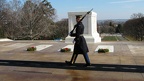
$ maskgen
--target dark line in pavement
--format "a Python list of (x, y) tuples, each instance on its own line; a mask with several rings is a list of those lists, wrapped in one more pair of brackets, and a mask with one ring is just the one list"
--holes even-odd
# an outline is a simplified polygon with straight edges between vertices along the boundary
[(106, 71), (121, 72), (133, 72), (144, 73), (144, 65), (128, 65), (112, 64), (91, 64), (91, 66), (85, 67), (84, 68), (84, 63), (77, 63), (71, 66), (68, 65), (64, 62), (49, 62), (35, 61), (31, 61), (15, 60), (0, 60), (0, 65), (3, 66), (11, 66), (24, 67), (28, 67), (43, 68), (50, 68), (65, 69), (80, 70), (85, 70), (100, 71)]

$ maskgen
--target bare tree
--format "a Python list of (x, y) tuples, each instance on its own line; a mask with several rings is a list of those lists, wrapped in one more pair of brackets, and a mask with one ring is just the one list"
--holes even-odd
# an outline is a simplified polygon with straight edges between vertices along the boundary
[(64, 39), (68, 34), (68, 19), (63, 19), (57, 22), (56, 23), (57, 26), (56, 31), (56, 36), (55, 34), (56, 38), (63, 38)]
[(137, 40), (143, 41), (144, 33), (144, 17), (140, 18), (134, 19), (129, 20), (125, 23), (123, 28), (124, 34), (124, 35), (129, 37), (134, 38)]
[[(10, 3), (7, 4), (5, 0), (0, 0), (0, 33), (4, 32), (3, 33), (3, 36), (8, 37), (14, 39), (29, 39), (39, 39), (43, 37), (46, 38), (46, 37), (53, 38), (57, 33), (56, 31), (57, 27), (53, 21), (55, 17), (55, 10), (50, 3), (46, 0), (28, 0), (22, 4), (24, 2), (20, 2), (23, 0), (11, 0)], [(3, 6), (6, 5), (6, 7)], [(1, 33), (0, 35), (2, 35)]]
[(141, 18), (144, 17), (144, 14), (142, 13), (135, 13), (131, 15), (131, 19)]
[(100, 23), (98, 27), (99, 27), (99, 33), (111, 33), (111, 34), (115, 33), (114, 21), (110, 20), (106, 20), (106, 21)]
[(54, 9), (49, 2), (48, 2), (44, 0), (44, 1), (38, 4), (32, 3), (31, 1), (27, 1), (24, 5), (23, 9), (22, 10), (22, 26), (23, 30), (22, 34), (23, 36), (21, 37), (30, 37), (32, 39), (37, 39), (41, 36), (45, 36), (47, 37), (50, 33), (51, 35), (52, 30), (51, 32), (50, 29), (54, 22), (53, 22), (52, 18), (54, 18), (51, 16), (55, 15)]
[(7, 31), (5, 33), (7, 37), (14, 39), (15, 39), (20, 35), (21, 31), (20, 27), (21, 28), (20, 20), (21, 22), (21, 15), (20, 14), (22, 13), (20, 13), (22, 6), (21, 0), (14, 0), (10, 1), (8, 6), (9, 12), (7, 12), (8, 14), (7, 18), (8, 16), (8, 22), (7, 27), (5, 31)]
[(5, 37), (5, 32), (6, 26), (9, 22), (8, 23), (9, 18), (8, 20), (9, 15), (8, 11), (9, 13), (10, 11), (7, 6), (8, 6), (5, 0), (0, 0), (0, 37)]

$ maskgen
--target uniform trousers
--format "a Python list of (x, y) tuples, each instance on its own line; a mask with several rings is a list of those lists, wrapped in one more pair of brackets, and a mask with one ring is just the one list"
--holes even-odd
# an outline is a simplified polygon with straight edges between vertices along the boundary
[[(77, 58), (78, 54), (75, 54), (73, 53), (72, 57), (70, 62), (73, 64), (74, 64)], [(90, 64), (90, 62), (87, 52), (86, 54), (82, 54), (84, 57), (86, 64)]]

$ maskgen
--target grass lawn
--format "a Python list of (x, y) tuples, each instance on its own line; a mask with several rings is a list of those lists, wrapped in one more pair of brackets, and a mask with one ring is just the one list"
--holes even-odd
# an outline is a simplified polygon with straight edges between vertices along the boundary
[(117, 41), (118, 40), (116, 36), (103, 36), (105, 37), (101, 40), (104, 41)]

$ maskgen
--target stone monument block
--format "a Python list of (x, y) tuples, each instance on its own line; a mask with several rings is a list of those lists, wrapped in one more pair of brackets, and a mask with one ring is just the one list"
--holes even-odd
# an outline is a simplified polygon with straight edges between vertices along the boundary
[[(86, 16), (83, 20), (82, 22), (83, 22), (85, 28), (84, 29), (84, 36), (86, 40), (87, 43), (94, 43), (101, 42), (101, 37), (100, 37), (98, 32), (97, 31), (97, 14), (94, 12), (92, 12)], [(83, 16), (88, 12), (68, 12), (68, 28), (69, 26), (68, 33), (73, 29), (73, 28), (76, 23), (76, 17), (74, 16), (79, 15), (83, 15)], [(66, 43), (71, 43), (73, 41), (74, 37), (71, 37), (68, 35), (65, 40)]]

